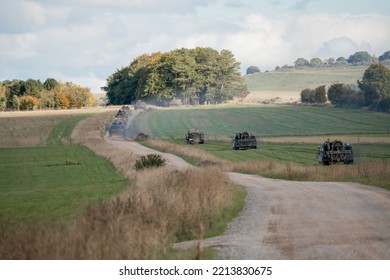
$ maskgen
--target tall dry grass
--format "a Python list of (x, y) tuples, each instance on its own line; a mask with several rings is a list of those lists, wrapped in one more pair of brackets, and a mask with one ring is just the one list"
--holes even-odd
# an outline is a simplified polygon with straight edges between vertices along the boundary
[(67, 118), (71, 116), (101, 112), (101, 110), (94, 108), (87, 109), (57, 110), (25, 111), (20, 111), (0, 112), (0, 147), (6, 148), (43, 146), (54, 127)]
[(112, 117), (115, 112), (109, 112), (91, 117), (80, 122), (72, 134), (72, 138), (75, 143), (84, 145), (98, 154), (105, 157), (133, 183), (125, 191), (113, 198), (100, 203), (90, 205), (83, 216), (59, 228), (43, 228), (33, 229), (22, 226), (15, 228), (8, 228), (6, 223), (0, 223), (0, 259), (160, 259), (169, 258), (167, 254), (170, 244), (178, 240), (193, 238), (202, 238), (205, 231), (214, 228), (226, 209), (234, 203), (236, 192), (236, 188), (221, 169), (216, 167), (204, 169), (200, 168), (183, 171), (174, 170), (168, 167), (137, 172), (133, 167), (135, 156), (107, 143), (102, 137), (105, 125)]
[(349, 165), (339, 164), (328, 166), (317, 165), (315, 166), (303, 166), (296, 163), (281, 162), (258, 159), (256, 160), (234, 163), (226, 160), (220, 159), (196, 147), (176, 145), (162, 140), (148, 140), (147, 144), (167, 152), (183, 155), (196, 159), (200, 166), (205, 166), (212, 165), (220, 167), (222, 170), (227, 171), (254, 174), (275, 178), (291, 180), (310, 181), (353, 181), (378, 186), (390, 189), (390, 162), (387, 160), (365, 161)]
[(238, 163), (232, 163), (225, 166), (228, 171), (264, 175), (262, 176), (291, 180), (308, 181), (347, 181), (358, 182), (383, 187), (390, 190), (390, 161), (383, 160), (371, 161), (366, 161), (358, 163), (346, 165), (342, 164), (336, 164), (329, 166), (315, 165), (317, 166), (304, 166), (293, 163), (285, 163), (272, 161), (257, 160)]
[(190, 158), (194, 161), (196, 161), (196, 165), (205, 167), (206, 166), (217, 166), (221, 167), (228, 163), (228, 161), (224, 160), (213, 155), (203, 150), (191, 145), (183, 146), (174, 144), (163, 140), (157, 139), (147, 139), (144, 144), (151, 147), (154, 147), (163, 152), (176, 154)]
[(162, 259), (166, 258), (167, 249), (173, 241), (191, 238), (202, 238), (205, 231), (213, 227), (216, 216), (222, 215), (224, 210), (234, 199), (234, 187), (224, 173), (216, 168), (181, 171), (154, 170), (152, 177), (148, 171), (141, 172), (137, 178), (134, 187), (127, 190), (115, 198), (90, 206), (81, 218), (61, 228), (37, 229), (20, 228), (4, 229), (4, 224), (0, 232), (0, 259)]

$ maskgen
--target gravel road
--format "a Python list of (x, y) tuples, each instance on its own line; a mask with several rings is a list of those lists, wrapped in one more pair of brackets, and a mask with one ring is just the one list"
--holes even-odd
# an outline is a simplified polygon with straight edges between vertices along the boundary
[[(220, 259), (234, 259), (238, 260), (257, 259), (283, 260), (290, 259), (319, 259), (323, 260), (350, 259), (359, 259), (390, 260), (390, 192), (379, 188), (355, 183), (325, 182), (301, 182), (270, 179), (259, 176), (234, 173), (228, 173), (231, 179), (239, 185), (245, 186), (248, 194), (243, 211), (230, 223), (224, 235), (218, 237), (202, 240), (201, 245), (218, 248)], [(144, 147), (133, 141), (126, 140), (122, 138), (107, 138), (108, 142), (138, 154), (146, 154), (154, 151)], [(163, 154), (168, 160), (168, 164), (178, 168), (192, 168), (182, 159), (170, 154)], [(200, 241), (190, 241), (177, 244), (178, 249), (197, 245)]]

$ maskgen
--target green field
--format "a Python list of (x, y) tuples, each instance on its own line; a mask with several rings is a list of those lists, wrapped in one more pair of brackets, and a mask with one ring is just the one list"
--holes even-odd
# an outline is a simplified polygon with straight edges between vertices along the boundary
[(282, 68), (276, 71), (264, 72), (257, 73), (245, 76), (245, 80), (249, 90), (254, 91), (301, 91), (306, 88), (310, 88), (313, 89), (321, 85), (329, 86), (335, 83), (356, 84), (357, 80), (361, 80), (364, 72), (369, 66), (339, 66), (337, 67), (329, 67), (315, 68), (311, 67), (297, 68)]
[[(147, 125), (149, 134), (154, 137), (168, 140), (175, 144), (185, 146), (184, 135), (189, 128), (197, 128), (205, 132), (206, 144), (192, 146), (206, 151), (220, 158), (235, 162), (241, 162), (259, 159), (266, 160), (297, 163), (301, 165), (319, 165), (316, 158), (317, 146), (328, 138), (347, 139), (355, 139), (353, 146), (355, 153), (355, 163), (370, 160), (390, 160), (390, 114), (359, 110), (329, 108), (302, 106), (272, 105), (263, 106), (229, 107), (207, 107), (203, 109), (176, 109), (148, 111), (137, 116), (134, 123), (140, 132)], [(256, 135), (259, 143), (257, 150), (232, 150), (230, 140), (236, 131), (246, 130)], [(364, 140), (358, 143), (359, 139)], [(369, 139), (371, 143), (366, 142)]]
[[(239, 162), (255, 160), (266, 160), (284, 162), (290, 162), (308, 166), (313, 165), (317, 165), (316, 154), (318, 145), (310, 143), (280, 143), (260, 142), (257, 149), (247, 150), (232, 150), (230, 141), (212, 140), (203, 145), (196, 145), (195, 147), (206, 151), (220, 158), (234, 162)], [(355, 162), (358, 163), (362, 161), (373, 160), (390, 160), (390, 144), (354, 144)], [(188, 145), (180, 140), (168, 140), (172, 143), (183, 146)]]
[(170, 139), (183, 138), (188, 129), (195, 128), (204, 131), (206, 139), (216, 137), (232, 137), (236, 132), (246, 130), (260, 138), (265, 137), (298, 136), (307, 136), (320, 135), (328, 138), (334, 135), (379, 135), (388, 138), (390, 133), (390, 114), (380, 113), (362, 110), (301, 106), (275, 105), (257, 106), (206, 107), (191, 109), (175, 109), (146, 111), (136, 116), (134, 120), (135, 130), (145, 133), (145, 124), (147, 129), (146, 133), (157, 138)]
[(48, 139), (48, 146), (17, 148), (0, 148), (0, 216), (5, 220), (16, 222), (40, 223), (63, 222), (81, 213), (89, 204), (106, 198), (124, 189), (128, 182), (114, 168), (107, 160), (97, 156), (86, 148), (70, 144), (70, 136), (73, 127), (79, 120), (89, 115), (79, 115), (67, 118), (54, 128)]

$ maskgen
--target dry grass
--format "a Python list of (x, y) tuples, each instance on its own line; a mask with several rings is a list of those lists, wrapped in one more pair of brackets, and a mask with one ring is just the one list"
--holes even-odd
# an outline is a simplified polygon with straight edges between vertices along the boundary
[(191, 159), (196, 161), (196, 165), (205, 167), (206, 166), (216, 166), (223, 167), (227, 162), (201, 149), (199, 149), (195, 146), (188, 145), (184, 146), (177, 145), (163, 140), (157, 139), (148, 139), (144, 144), (148, 146), (158, 148), (161, 152), (171, 153), (183, 156), (183, 155)]
[(27, 229), (4, 229), (0, 229), (0, 259), (162, 259), (167, 258), (166, 250), (172, 241), (190, 238), (202, 238), (204, 231), (212, 228), (215, 217), (221, 214), (229, 202), (233, 201), (234, 187), (225, 175), (218, 169), (202, 169), (183, 171), (172, 171), (160, 169), (154, 171), (152, 177), (148, 171), (139, 173), (134, 187), (130, 188), (119, 196), (108, 201), (90, 206), (83, 217), (73, 223), (62, 228), (33, 230)]
[[(351, 144), (366, 144), (379, 143), (383, 144), (386, 143), (390, 143), (390, 134), (379, 134), (377, 135), (332, 135), (332, 139), (343, 139), (343, 142)], [(287, 137), (264, 137), (261, 139), (263, 142), (280, 143), (304, 143), (319, 144), (324, 142), (324, 136), (301, 136), (303, 137), (295, 136), (291, 136)]]
[(293, 163), (282, 163), (259, 160), (231, 164), (226, 167), (229, 171), (253, 174), (257, 174), (268, 177), (291, 180), (310, 181), (350, 181), (363, 183), (383, 187), (390, 190), (390, 162), (382, 160), (374, 161), (367, 161), (350, 165), (338, 164), (327, 166), (317, 165), (319, 166), (303, 166)]
[[(0, 112), (0, 125), (1, 129), (0, 134), (0, 147), (6, 148), (11, 147), (28, 147), (41, 146), (46, 144), (46, 141), (53, 128), (62, 121), (71, 116), (101, 112), (103, 111), (103, 109), (93, 108), (87, 109), (57, 110), (25, 111), (20, 111)], [(116, 108), (111, 108), (107, 110), (112, 110)]]
[(106, 158), (131, 181), (134, 185), (116, 197), (94, 205), (90, 205), (82, 217), (60, 228), (48, 228), (32, 229), (22, 226), (15, 228), (8, 228), (6, 222), (0, 223), (0, 259), (164, 259), (173, 257), (167, 255), (169, 245), (174, 241), (192, 238), (202, 238), (204, 232), (216, 226), (216, 222), (224, 213), (227, 207), (231, 206), (235, 200), (236, 188), (223, 172), (216, 167), (183, 171), (179, 171), (166, 167), (138, 172), (133, 168), (135, 156), (107, 143), (102, 137), (105, 125), (115, 115), (115, 111), (96, 115), (81, 121), (72, 134), (72, 138), (75, 143), (84, 145), (98, 154)]
[[(220, 167), (222, 170), (227, 171), (261, 175), (263, 176), (290, 180), (313, 181), (353, 181), (382, 187), (390, 189), (390, 162), (385, 160), (369, 161), (365, 161), (349, 165), (340, 164), (328, 166), (317, 165), (315, 166), (303, 166), (296, 163), (280, 162), (259, 159), (255, 160), (235, 163), (225, 160), (220, 159), (202, 150), (195, 147), (177, 145), (160, 140), (148, 140), (148, 144), (164, 151), (181, 155), (196, 159), (200, 166), (205, 166), (212, 165)], [(313, 141), (318, 142), (314, 136)]]

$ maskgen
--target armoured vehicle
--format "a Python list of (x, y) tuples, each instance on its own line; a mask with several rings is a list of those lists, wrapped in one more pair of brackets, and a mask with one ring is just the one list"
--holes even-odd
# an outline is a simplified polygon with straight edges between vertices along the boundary
[(205, 140), (204, 137), (204, 133), (201, 131), (199, 131), (195, 129), (193, 130), (189, 130), (185, 136), (186, 143), (189, 144), (199, 143), (200, 144), (204, 144)]
[(131, 109), (127, 106), (122, 106), (122, 108), (116, 113), (115, 117), (112, 121), (108, 128), (109, 135), (117, 135), (124, 136), (125, 132), (125, 127), (127, 123), (128, 119), (128, 118), (131, 114)]
[(344, 144), (341, 140), (336, 140), (330, 141), (329, 139), (322, 144), (322, 145), (318, 146), (317, 155), (317, 159), (319, 163), (325, 165), (329, 165), (333, 163), (339, 163), (343, 162), (345, 164), (349, 164), (354, 162), (354, 155), (352, 147), (348, 144)]
[(238, 132), (232, 139), (232, 149), (236, 150), (241, 149), (257, 149), (257, 141), (255, 136), (251, 134), (246, 131), (242, 132)]

